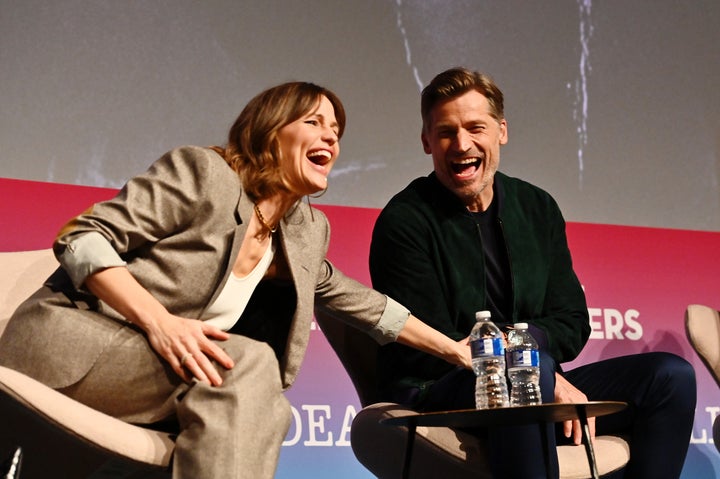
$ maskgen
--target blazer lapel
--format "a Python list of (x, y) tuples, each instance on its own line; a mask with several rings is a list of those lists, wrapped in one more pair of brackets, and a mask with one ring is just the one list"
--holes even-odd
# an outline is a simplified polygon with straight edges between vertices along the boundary
[(287, 219), (282, 221), (279, 230), (280, 243), (285, 254), (290, 272), (297, 296), (296, 308), (290, 328), (285, 355), (281, 362), (284, 387), (288, 387), (294, 381), (304, 357), (308, 342), (313, 314), (316, 278), (319, 261), (317, 257), (318, 253), (318, 246), (309, 244), (307, 235), (303, 233), (307, 225), (303, 224), (308, 220), (306, 210), (299, 206)]
[(209, 306), (213, 304), (222, 291), (223, 287), (227, 281), (237, 258), (239, 250), (246, 232), (249, 219), (253, 213), (253, 203), (243, 191), (238, 198), (235, 214), (236, 226), (234, 230), (229, 251), (228, 260), (224, 270), (222, 278), (208, 303), (203, 309), (203, 314)]

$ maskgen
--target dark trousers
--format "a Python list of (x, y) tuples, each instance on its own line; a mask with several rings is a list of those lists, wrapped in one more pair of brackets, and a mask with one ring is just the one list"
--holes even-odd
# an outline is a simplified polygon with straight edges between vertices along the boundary
[(625, 478), (680, 478), (692, 431), (697, 393), (694, 368), (684, 359), (670, 353), (656, 352), (609, 359), (577, 368), (566, 373), (565, 377), (591, 400), (614, 400), (627, 402), (630, 407), (619, 413), (596, 419), (596, 435), (620, 433), (630, 436), (630, 461), (625, 469)]
[[(688, 362), (674, 354), (658, 352), (627, 356), (600, 361), (565, 372), (564, 376), (591, 401), (608, 400), (628, 402), (629, 407), (621, 413), (596, 418), (596, 435), (622, 434), (630, 438), (630, 461), (624, 470), (612, 475), (613, 478), (641, 479), (646, 478), (680, 478), (691, 435), (696, 401), (696, 386), (694, 370)], [(554, 445), (570, 442), (562, 435), (562, 425), (542, 427), (535, 425), (474, 430), (475, 434), (486, 440), (493, 473), (496, 478), (545, 478), (548, 470), (551, 477), (558, 478), (558, 464)], [(471, 370), (455, 369), (435, 383), (416, 407), (424, 411), (474, 408), (475, 379)], [(544, 403), (554, 402), (555, 371), (556, 365), (553, 359), (541, 352), (541, 389)], [(398, 402), (411, 403), (419, 391), (406, 391), (397, 398)], [(540, 444), (550, 445), (545, 450)]]

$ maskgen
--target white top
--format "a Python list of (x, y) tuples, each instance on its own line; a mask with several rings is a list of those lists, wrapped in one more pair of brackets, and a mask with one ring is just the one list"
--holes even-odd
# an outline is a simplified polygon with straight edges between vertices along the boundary
[(233, 327), (244, 311), (256, 287), (267, 271), (274, 256), (275, 246), (271, 239), (271, 243), (254, 269), (246, 276), (241, 278), (231, 273), (222, 290), (214, 302), (203, 314), (201, 319), (225, 331)]

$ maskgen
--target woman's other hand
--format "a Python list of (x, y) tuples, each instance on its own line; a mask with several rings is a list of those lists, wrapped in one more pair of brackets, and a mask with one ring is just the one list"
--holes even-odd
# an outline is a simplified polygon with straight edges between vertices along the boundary
[(151, 345), (172, 367), (176, 373), (186, 381), (194, 378), (212, 385), (219, 386), (222, 382), (219, 372), (210, 360), (214, 360), (223, 367), (230, 369), (234, 364), (231, 358), (213, 340), (226, 340), (230, 335), (216, 327), (197, 320), (184, 318), (173, 315), (142, 286), (137, 281), (125, 267), (113, 267), (96, 272), (85, 279), (85, 286), (94, 294), (131, 322), (145, 331)]

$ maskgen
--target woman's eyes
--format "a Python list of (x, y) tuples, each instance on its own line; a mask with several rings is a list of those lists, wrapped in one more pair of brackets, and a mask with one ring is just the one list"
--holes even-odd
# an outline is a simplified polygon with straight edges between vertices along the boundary
[[(321, 127), (323, 126), (323, 122), (321, 120), (315, 119), (307, 119), (302, 121), (304, 122), (304, 123), (312, 126)], [(334, 125), (329, 126), (329, 128), (331, 128), (333, 132), (336, 136), (339, 136), (339, 132), (338, 128)]]

